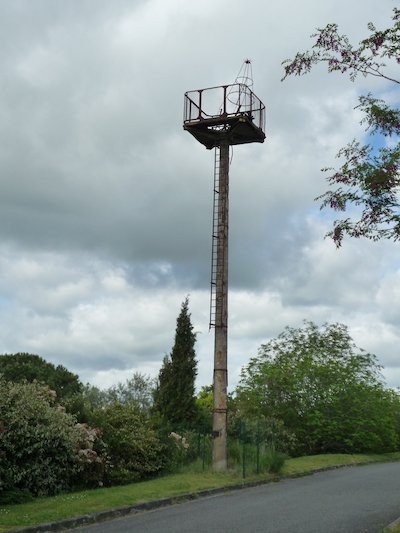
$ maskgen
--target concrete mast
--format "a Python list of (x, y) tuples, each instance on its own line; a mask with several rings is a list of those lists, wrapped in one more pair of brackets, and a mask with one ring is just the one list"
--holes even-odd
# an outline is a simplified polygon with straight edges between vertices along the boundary
[(214, 351), (213, 400), (213, 469), (217, 471), (227, 470), (227, 380), (228, 286), (228, 263), (229, 169), (229, 146), (256, 142), (263, 143), (265, 139), (265, 106), (251, 90), (252, 80), (250, 60), (246, 60), (234, 84), (185, 92), (184, 121), (183, 128), (208, 149), (215, 149), (213, 235), (210, 317), (210, 328), (215, 327)]
[(213, 437), (212, 462), (214, 470), (222, 471), (227, 469), (227, 388), (228, 380), (227, 357), (228, 315), (228, 242), (229, 220), (229, 146), (228, 139), (222, 139), (219, 148), (219, 168), (217, 218), (218, 217), (216, 252), (215, 301), (215, 327), (214, 354), (213, 401)]

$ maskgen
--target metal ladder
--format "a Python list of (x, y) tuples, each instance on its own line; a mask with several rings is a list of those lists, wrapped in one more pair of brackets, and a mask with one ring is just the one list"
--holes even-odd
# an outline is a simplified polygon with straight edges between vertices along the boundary
[(218, 256), (217, 252), (218, 246), (218, 216), (219, 194), (219, 179), (220, 157), (220, 152), (219, 147), (215, 147), (214, 152), (214, 181), (213, 212), (212, 244), (211, 271), (211, 286), (210, 309), (210, 316), (209, 329), (215, 327), (216, 317), (216, 285), (217, 271), (219, 266), (218, 263)]

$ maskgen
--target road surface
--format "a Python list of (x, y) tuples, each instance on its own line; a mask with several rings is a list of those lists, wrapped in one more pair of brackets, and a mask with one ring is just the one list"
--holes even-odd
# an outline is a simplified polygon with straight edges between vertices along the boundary
[(284, 480), (279, 482), (188, 502), (132, 516), (75, 529), (76, 533), (179, 533), (376, 533), (400, 516), (400, 462), (356, 467), (320, 473), (304, 477)]

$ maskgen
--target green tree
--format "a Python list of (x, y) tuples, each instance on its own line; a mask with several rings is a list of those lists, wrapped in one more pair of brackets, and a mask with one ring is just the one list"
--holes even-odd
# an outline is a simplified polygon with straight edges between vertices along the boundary
[(57, 398), (61, 400), (79, 392), (82, 390), (82, 385), (77, 375), (70, 372), (61, 365), (55, 366), (37, 355), (25, 353), (19, 353), (12, 355), (10, 354), (0, 355), (0, 373), (5, 380), (20, 383), (25, 380), (29, 382), (37, 381), (45, 384), (56, 392)]
[(88, 423), (90, 424), (93, 411), (97, 408), (107, 403), (107, 392), (87, 383), (88, 384), (82, 386), (82, 391), (65, 398), (62, 403), (67, 412), (74, 415), (79, 423)]
[(137, 405), (144, 413), (148, 414), (152, 406), (155, 384), (156, 380), (147, 375), (143, 374), (139, 372), (135, 372), (130, 379), (126, 379), (125, 383), (119, 382), (115, 385), (105, 390), (106, 398), (108, 403), (117, 402), (125, 404), (130, 404)]
[(116, 403), (120, 403), (126, 405), (136, 406), (144, 415), (149, 416), (153, 401), (153, 397), (156, 379), (136, 371), (131, 378), (126, 379), (125, 383), (121, 382), (106, 389), (100, 389), (89, 384), (84, 385), (81, 392), (73, 395), (62, 402), (68, 412), (74, 414), (80, 423), (91, 423), (91, 416), (93, 411), (99, 407)]
[[(338, 152), (338, 157), (344, 158), (345, 162), (339, 170), (328, 168), (322, 170), (335, 172), (327, 179), (329, 184), (340, 187), (328, 191), (317, 199), (323, 199), (321, 209), (327, 206), (337, 211), (346, 211), (349, 203), (363, 207), (360, 219), (354, 222), (348, 218), (334, 221), (334, 228), (326, 235), (332, 238), (339, 248), (345, 235), (358, 238), (362, 236), (375, 240), (383, 238), (396, 240), (400, 238), (400, 207), (397, 193), (400, 182), (399, 172), (400, 152), (400, 110), (389, 106), (382, 100), (374, 97), (370, 94), (360, 96), (358, 108), (365, 114), (361, 122), (366, 125), (371, 135), (377, 135), (385, 147), (376, 150), (370, 143), (363, 146), (354, 140)], [(359, 75), (377, 77), (396, 84), (400, 82), (388, 75), (382, 59), (389, 60), (395, 68), (400, 62), (400, 10), (394, 7), (393, 26), (382, 31), (376, 29), (372, 22), (367, 26), (371, 34), (359, 43), (358, 48), (351, 45), (347, 37), (338, 33), (337, 24), (330, 24), (311, 36), (317, 38), (311, 52), (297, 53), (294, 59), (285, 61), (285, 78), (290, 75), (299, 75), (309, 73), (314, 64), (326, 62), (329, 72), (348, 73), (352, 82)], [(393, 137), (394, 141), (390, 146), (385, 146), (386, 137)]]
[(238, 407), (246, 418), (272, 417), (283, 421), (287, 429), (294, 433), (298, 444), (296, 452), (300, 454), (380, 452), (396, 451), (399, 441), (396, 425), (399, 411), (399, 401), (394, 392), (384, 388), (380, 366), (376, 364), (376, 357), (357, 348), (349, 335), (346, 326), (340, 324), (326, 325), (320, 328), (311, 322), (306, 322), (302, 328), (288, 328), (275, 339), (261, 346), (258, 357), (252, 358), (242, 371), (240, 382), (236, 392)]
[(196, 403), (199, 411), (203, 417), (212, 418), (213, 406), (213, 385), (209, 385), (207, 386), (202, 386), (197, 396)]
[(159, 373), (157, 386), (154, 393), (154, 410), (161, 418), (165, 422), (175, 425), (183, 423), (188, 424), (195, 423), (197, 416), (197, 410), (195, 394), (195, 381), (197, 373), (197, 364), (194, 346), (196, 341), (196, 333), (194, 333), (188, 308), (189, 304), (188, 296), (182, 304), (180, 313), (178, 317), (175, 335), (175, 342), (170, 355), (165, 357)]

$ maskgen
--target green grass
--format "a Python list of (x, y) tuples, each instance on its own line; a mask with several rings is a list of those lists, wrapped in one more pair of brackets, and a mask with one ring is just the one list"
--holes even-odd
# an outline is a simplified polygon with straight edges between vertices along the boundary
[(0, 506), (0, 532), (8, 531), (19, 528), (101, 511), (129, 505), (163, 497), (167, 497), (189, 492), (236, 483), (241, 479), (228, 474), (219, 474), (192, 472), (186, 472), (124, 486), (85, 491), (59, 495), (55, 497), (41, 498), (27, 504)]
[(284, 475), (289, 474), (293, 474), (318, 468), (346, 464), (354, 464), (377, 460), (400, 460), (400, 452), (392, 453), (378, 455), (367, 455), (359, 454), (355, 455), (345, 454), (331, 454), (302, 457), (287, 460), (280, 473)]
[[(199, 490), (238, 483), (243, 479), (234, 472), (222, 473), (201, 472), (187, 470), (180, 473), (130, 485), (64, 494), (54, 497), (37, 499), (30, 503), (0, 507), (0, 533), (20, 528), (97, 512), (159, 498), (173, 496), (188, 492), (195, 492)], [(321, 467), (377, 460), (400, 459), (400, 452), (382, 455), (323, 455), (290, 459), (286, 461), (281, 474), (294, 474)], [(247, 476), (246, 481), (269, 477), (265, 475)]]

